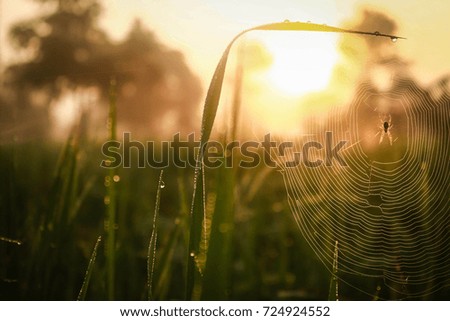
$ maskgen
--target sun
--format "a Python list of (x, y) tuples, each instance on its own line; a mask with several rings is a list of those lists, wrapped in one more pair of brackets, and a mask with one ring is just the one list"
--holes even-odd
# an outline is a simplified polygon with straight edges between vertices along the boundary
[[(248, 110), (253, 126), (283, 135), (291, 135), (301, 134), (303, 130), (301, 122), (311, 116), (322, 117), (326, 112), (323, 106), (328, 105), (325, 101), (329, 99), (330, 85), (335, 67), (338, 63), (339, 55), (337, 48), (338, 35), (329, 33), (311, 32), (276, 32), (257, 33), (256, 39), (266, 53), (268, 58), (260, 65), (258, 70), (246, 75), (246, 85), (253, 90), (247, 91), (245, 104)], [(247, 59), (258, 60), (258, 55), (253, 51)], [(310, 105), (313, 97), (314, 104)]]
[(267, 77), (268, 85), (278, 90), (280, 94), (291, 96), (302, 96), (312, 92), (323, 90), (328, 85), (333, 69), (338, 59), (338, 53), (336, 49), (336, 35), (316, 33), (300, 33), (296, 35), (290, 32), (271, 35), (263, 39), (263, 43), (272, 56), (272, 64), (267, 70)]

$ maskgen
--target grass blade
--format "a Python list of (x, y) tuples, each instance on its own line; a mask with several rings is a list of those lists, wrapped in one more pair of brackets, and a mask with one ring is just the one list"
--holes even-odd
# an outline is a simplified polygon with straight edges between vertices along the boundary
[(203, 278), (202, 289), (202, 300), (229, 300), (230, 290), (232, 250), (232, 241), (234, 222), (234, 177), (233, 168), (227, 168), (224, 166), (219, 169), (217, 181), (218, 183), (217, 192), (217, 196), (214, 213), (212, 217), (212, 222), (209, 243), (207, 253), (206, 267)]
[(209, 88), (205, 102), (202, 121), (201, 131), (200, 148), (197, 157), (197, 163), (194, 175), (194, 187), (191, 210), (190, 223), (190, 229), (187, 272), (186, 282), (186, 298), (191, 300), (196, 280), (202, 277), (196, 267), (195, 258), (199, 253), (201, 237), (205, 212), (204, 206), (205, 202), (204, 187), (203, 156), (204, 148), (209, 139), (217, 111), (218, 105), (220, 99), (227, 61), (231, 47), (237, 37), (228, 45), (224, 52), (215, 72)]
[(156, 196), (155, 209), (153, 219), (152, 232), (151, 237), (149, 243), (147, 257), (147, 276), (148, 296), (148, 300), (153, 300), (153, 279), (155, 267), (156, 257), (157, 233), (157, 219), (159, 215), (160, 201), (161, 189), (163, 188), (164, 184), (162, 179), (163, 175), (163, 170), (161, 170), (158, 182), (157, 192)]
[(216, 115), (221, 94), (224, 76), (230, 50), (235, 41), (244, 34), (251, 31), (262, 30), (303, 31), (313, 31), (343, 33), (349, 33), (382, 37), (387, 37), (391, 39), (405, 39), (401, 37), (373, 32), (357, 31), (344, 29), (311, 23), (295, 22), (285, 21), (285, 22), (266, 24), (245, 30), (235, 36), (226, 48), (217, 66), (209, 87), (205, 101), (202, 119), (200, 145), (194, 177), (194, 188), (192, 200), (190, 223), (190, 236), (188, 254), (188, 263), (186, 281), (186, 299), (191, 299), (196, 279), (201, 278), (201, 276), (195, 265), (195, 257), (199, 252), (203, 222), (205, 214), (205, 200), (203, 158), (204, 153), (204, 149), (210, 137)]
[(21, 241), (8, 238), (0, 236), (0, 241), (1, 241), (14, 244), (19, 245), (23, 244), (22, 243)]
[(48, 197), (43, 207), (42, 216), (39, 223), (40, 227), (33, 239), (32, 246), (33, 263), (27, 272), (27, 278), (29, 283), (33, 279), (38, 280), (34, 286), (36, 289), (33, 295), (40, 298), (52, 299), (60, 285), (62, 279), (66, 280), (70, 275), (55, 275), (53, 271), (66, 264), (64, 260), (65, 254), (61, 247), (70, 235), (72, 230), (68, 220), (68, 213), (74, 201), (76, 194), (78, 181), (77, 176), (79, 175), (77, 158), (79, 154), (76, 127), (71, 132), (59, 156)]
[(96, 242), (92, 253), (89, 262), (86, 272), (84, 280), (77, 299), (79, 301), (84, 301), (85, 299), (90, 280), (95, 262), (97, 253), (98, 247), (101, 241), (101, 236), (99, 236)]

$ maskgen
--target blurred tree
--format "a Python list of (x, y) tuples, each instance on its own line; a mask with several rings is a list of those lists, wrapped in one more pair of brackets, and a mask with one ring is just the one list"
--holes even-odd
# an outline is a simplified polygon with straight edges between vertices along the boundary
[[(197, 105), (201, 90), (199, 82), (187, 66), (180, 52), (166, 49), (150, 31), (146, 31), (137, 20), (125, 41), (114, 44), (97, 24), (101, 9), (97, 0), (35, 0), (43, 3), (45, 13), (33, 19), (20, 22), (13, 26), (10, 31), (11, 40), (23, 60), (8, 67), (5, 72), (5, 84), (15, 94), (14, 106), (19, 109), (17, 123), (32, 115), (35, 120), (40, 119), (42, 131), (46, 133), (50, 120), (50, 106), (57, 104), (58, 100), (69, 93), (89, 97), (90, 104), (106, 105), (109, 81), (113, 76), (117, 79), (120, 105), (119, 110), (119, 125), (138, 134), (153, 135), (163, 134), (158, 126), (162, 124), (177, 131), (193, 130)], [(94, 118), (103, 117), (106, 108), (89, 110), (89, 117)], [(167, 118), (172, 120), (164, 122), (161, 118)], [(76, 106), (82, 108), (87, 106)]]
[(156, 40), (154, 35), (143, 27), (139, 20), (136, 20), (125, 41), (115, 47), (116, 52), (113, 67), (121, 85), (119, 93), (118, 110), (118, 119), (124, 121), (122, 129), (142, 136), (149, 132), (158, 136), (170, 134), (177, 132), (191, 132), (198, 126), (198, 106), (201, 93), (200, 83), (187, 66), (181, 53), (164, 47)]
[(11, 40), (17, 49), (28, 53), (29, 60), (10, 67), (14, 84), (18, 86), (28, 86), (37, 88), (48, 86), (54, 95), (60, 94), (67, 82), (76, 85), (85, 85), (97, 82), (95, 72), (100, 70), (92, 70), (92, 63), (96, 56), (103, 53), (104, 49), (110, 49), (112, 45), (104, 32), (95, 25), (100, 13), (100, 7), (95, 0), (80, 1), (76, 0), (38, 0), (42, 2), (49, 3), (55, 6), (54, 12), (34, 19), (20, 22), (13, 26), (10, 31)]

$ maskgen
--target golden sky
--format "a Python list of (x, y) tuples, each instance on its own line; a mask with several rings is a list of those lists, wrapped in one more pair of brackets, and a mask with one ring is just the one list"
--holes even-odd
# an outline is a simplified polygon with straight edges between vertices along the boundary
[[(377, 9), (393, 17), (400, 27), (397, 34), (407, 37), (407, 41), (398, 42), (399, 53), (411, 62), (412, 71), (425, 84), (450, 71), (450, 58), (449, 31), (450, 1), (438, 0), (300, 0), (128, 0), (103, 0), (104, 11), (101, 22), (113, 39), (119, 39), (125, 35), (133, 19), (139, 17), (146, 26), (155, 31), (162, 42), (183, 52), (192, 68), (200, 77), (206, 86), (225, 47), (232, 37), (242, 29), (260, 24), (288, 19), (292, 21), (307, 21), (337, 25), (346, 20), (351, 19), (360, 8), (368, 7)], [(33, 16), (40, 7), (33, 0), (1, 0), (1, 58), (3, 63), (11, 60), (13, 56), (5, 43), (5, 35), (8, 27), (11, 23), (20, 19)]]
[(383, 11), (392, 16), (400, 26), (398, 33), (409, 39), (398, 44), (400, 53), (413, 62), (412, 68), (425, 83), (438, 76), (450, 71), (450, 45), (443, 39), (448, 39), (450, 30), (448, 19), (450, 15), (450, 2), (439, 0), (424, 1), (420, 0), (317, 0), (182, 0), (133, 0), (129, 1), (119, 0), (109, 0), (103, 22), (104, 26), (120, 35), (124, 33), (132, 16), (139, 16), (152, 28), (160, 32), (161, 39), (183, 50), (196, 69), (203, 76), (211, 75), (218, 60), (228, 41), (241, 30), (255, 25), (288, 19), (292, 21), (309, 21), (334, 25), (352, 17), (358, 9), (365, 6)]

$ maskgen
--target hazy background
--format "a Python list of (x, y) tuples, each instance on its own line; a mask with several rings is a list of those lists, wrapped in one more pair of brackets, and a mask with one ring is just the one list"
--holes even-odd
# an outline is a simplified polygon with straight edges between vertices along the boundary
[[(248, 27), (269, 22), (282, 21), (286, 19), (293, 21), (308, 21), (338, 25), (344, 21), (353, 18), (363, 6), (382, 11), (393, 18), (399, 26), (398, 34), (408, 37), (408, 41), (399, 43), (399, 50), (404, 57), (413, 62), (412, 68), (421, 81), (426, 83), (446, 72), (450, 67), (450, 63), (447, 58), (450, 54), (450, 47), (444, 43), (449, 35), (448, 26), (448, 15), (450, 5), (447, 1), (431, 0), (425, 3), (419, 0), (405, 1), (390, 1), (386, 0), (370, 1), (347, 0), (301, 1), (292, 0), (272, 1), (235, 1), (193, 0), (181, 1), (173, 0), (159, 1), (155, 0), (147, 1), (132, 0), (128, 1), (111, 0), (99, 2), (103, 5), (104, 11), (100, 18), (100, 24), (114, 40), (123, 39), (135, 18), (140, 18), (144, 25), (156, 33), (159, 39), (164, 43), (183, 52), (190, 65), (201, 78), (205, 87), (209, 81), (218, 60), (225, 46), (236, 33)], [(11, 24), (27, 17), (31, 17), (41, 10), (41, 4), (28, 0), (1, 0), (1, 23), (2, 57), (3, 64), (14, 61), (14, 55), (6, 41), (8, 29)]]
[[(75, 66), (73, 71), (66, 70), (61, 74), (78, 72), (87, 75), (74, 88), (67, 90), (66, 85), (59, 85), (61, 92), (49, 94), (45, 101), (42, 87), (28, 100), (34, 104), (39, 100), (45, 107), (34, 107), (48, 110), (52, 125), (53, 136), (63, 134), (80, 116), (80, 110), (85, 110), (86, 123), (97, 123), (105, 117), (100, 99), (106, 95), (105, 79), (99, 93), (94, 73), (102, 73), (109, 76), (121, 70), (134, 80), (128, 82), (119, 78), (119, 109), (120, 129), (134, 132), (137, 136), (158, 134), (166, 136), (178, 130), (187, 132), (198, 130), (201, 109), (208, 85), (223, 50), (235, 34), (244, 29), (260, 24), (288, 19), (292, 21), (308, 21), (338, 26), (354, 27), (358, 26), (366, 31), (389, 29), (385, 22), (391, 19), (394, 23), (392, 31), (409, 40), (396, 42), (394, 55), (400, 57), (417, 83), (426, 87), (450, 71), (450, 47), (444, 42), (448, 37), (447, 14), (450, 10), (450, 4), (443, 1), (429, 1), (425, 4), (419, 0), (409, 1), (297, 1), (293, 0), (273, 1), (215, 1), (211, 0), (165, 1), (98, 1), (101, 8), (92, 23), (108, 41), (110, 50), (99, 42), (105, 52), (90, 60), (99, 59), (104, 65), (95, 64), (97, 69), (89, 67), (84, 71)], [(22, 64), (33, 57), (33, 42), (20, 50), (12, 46), (10, 30), (16, 24), (53, 12), (56, 1), (2, 0), (0, 9), (1, 70), (7, 70), (9, 66)], [(280, 78), (286, 78), (283, 85), (290, 96), (300, 95), (289, 90), (293, 85), (299, 87), (306, 85), (304, 76), (292, 76), (288, 71), (299, 59), (294, 55), (300, 50), (297, 44), (305, 40), (279, 36), (271, 37), (281, 39), (270, 44), (270, 36), (249, 35), (268, 50), (269, 61), (265, 63), (269, 76), (262, 75), (270, 80), (270, 71), (276, 69), (277, 61), (284, 60), (284, 65), (278, 71), (278, 79), (272, 79), (272, 84), (280, 85)], [(316, 45), (319, 51), (329, 51), (329, 56), (324, 59), (327, 71), (317, 75), (322, 83), (330, 82), (332, 69), (336, 67), (343, 52), (335, 37), (326, 39)], [(272, 106), (286, 93), (281, 90), (276, 98), (270, 98), (260, 94), (247, 100), (246, 105), (270, 102)], [(161, 62), (151, 56), (151, 48), (144, 48), (153, 42), (155, 47), (173, 52), (171, 58), (164, 59), (164, 53), (160, 51)], [(382, 12), (384, 16), (364, 22), (363, 11)], [(273, 118), (275, 109), (269, 106), (264, 112), (267, 120)], [(146, 71), (136, 72), (144, 62), (155, 65)], [(246, 61), (247, 66), (258, 57), (250, 52)], [(11, 83), (5, 73), (2, 78), (3, 85)], [(62, 65), (70, 65), (69, 60), (60, 60)], [(277, 119), (279, 125), (290, 119)], [(81, 51), (76, 59), (84, 59)], [(145, 39), (147, 45), (137, 45)], [(102, 50), (91, 48), (95, 54)], [(138, 30), (133, 41), (133, 30)], [(292, 43), (283, 49), (283, 43)], [(47, 67), (43, 66), (41, 70), (44, 74)], [(39, 118), (33, 112), (30, 117)], [(22, 79), (31, 78), (23, 74)], [(327, 47), (326, 42), (334, 47)], [(286, 101), (285, 105), (294, 104)], [(21, 123), (23, 129), (27, 124)]]
[[(449, 1), (324, 1), (290, 0), (273, 1), (141, 0), (0, 0), (0, 259), (0, 299), (77, 299), (96, 239), (102, 235), (86, 298), (94, 300), (114, 299), (137, 300), (148, 298), (149, 241), (154, 229), (156, 191), (160, 185), (160, 214), (156, 223), (159, 238), (154, 250), (154, 299), (315, 300), (335, 299), (333, 274), (339, 274), (339, 299), (449, 299), (448, 166), (448, 123), (450, 55), (448, 19)], [(118, 138), (127, 130), (134, 139), (158, 141), (171, 138), (174, 133), (199, 133), (204, 97), (215, 68), (228, 42), (242, 29), (287, 19), (390, 34), (408, 38), (394, 42), (388, 38), (305, 32), (254, 32), (237, 41), (231, 52), (213, 135), (222, 142), (252, 138), (260, 142), (264, 133), (292, 135), (302, 144), (314, 136), (323, 141), (325, 131), (333, 131), (334, 140), (347, 140), (349, 167), (294, 168), (283, 177), (277, 169), (260, 166), (250, 169), (234, 168), (205, 169), (205, 185), (203, 221), (191, 222), (194, 168), (166, 167), (161, 185), (159, 168), (133, 166), (111, 170), (100, 167), (102, 143), (114, 137), (109, 131), (115, 118)], [(191, 226), (202, 232), (196, 253), (190, 252)], [(108, 115), (111, 98), (117, 98), (117, 115)], [(157, 146), (149, 155), (160, 159), (165, 151)], [(335, 249), (339, 249), (339, 271), (333, 271)], [(195, 283), (192, 293), (186, 296), (185, 285)], [(231, 156), (226, 151), (218, 157), (229, 160)], [(409, 159), (398, 161), (406, 153)]]

